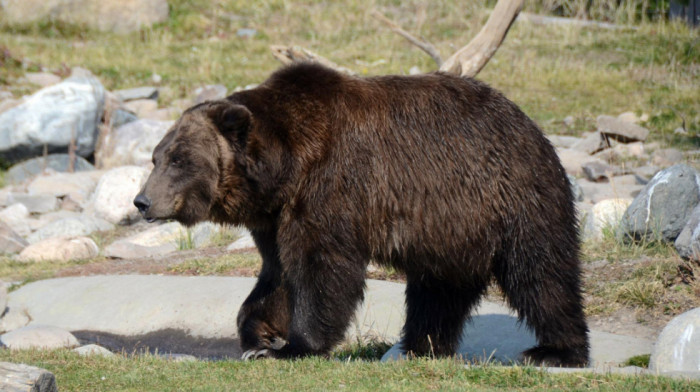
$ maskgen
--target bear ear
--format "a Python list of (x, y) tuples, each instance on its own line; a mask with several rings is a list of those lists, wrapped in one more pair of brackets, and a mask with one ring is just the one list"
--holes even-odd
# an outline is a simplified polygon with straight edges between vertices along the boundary
[(243, 149), (245, 146), (252, 120), (252, 114), (245, 106), (232, 103), (226, 100), (211, 102), (206, 111), (207, 115), (222, 135), (232, 142), (238, 143)]

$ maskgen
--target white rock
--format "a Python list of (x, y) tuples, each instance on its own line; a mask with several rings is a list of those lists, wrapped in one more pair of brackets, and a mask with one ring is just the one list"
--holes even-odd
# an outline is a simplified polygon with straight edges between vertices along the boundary
[(82, 356), (94, 356), (113, 357), (114, 353), (103, 347), (95, 344), (89, 344), (74, 349), (72, 350)]
[(12, 192), (8, 198), (8, 203), (12, 204), (15, 203), (20, 203), (24, 205), (30, 213), (46, 213), (58, 209), (59, 205), (59, 201), (55, 196), (48, 194), (30, 194)]
[(625, 112), (617, 116), (618, 119), (627, 122), (636, 124), (640, 122), (641, 121), (639, 117), (633, 112)]
[(153, 150), (163, 137), (169, 128), (173, 125), (174, 121), (158, 121), (143, 119), (128, 123), (111, 131), (106, 137), (102, 145), (96, 154), (102, 168), (111, 168), (126, 165), (132, 165), (150, 167)]
[(2, 221), (0, 221), (0, 254), (11, 254), (19, 252), (29, 244), (20, 235), (13, 231), (11, 227)]
[(695, 308), (680, 315), (671, 320), (663, 330), (658, 338), (651, 356), (649, 366), (651, 370), (661, 373), (668, 372), (681, 371), (700, 372), (700, 308)]
[(85, 237), (55, 237), (43, 240), (28, 246), (19, 254), (17, 260), (22, 262), (45, 261), (64, 261), (89, 259), (95, 257), (99, 254), (99, 249), (92, 239)]
[(55, 220), (42, 227), (33, 233), (27, 236), (27, 240), (30, 244), (34, 244), (49, 238), (60, 237), (69, 237), (86, 236), (97, 231), (107, 231), (114, 228), (113, 224), (102, 219), (84, 215), (79, 215), (76, 217), (71, 217)]
[(10, 307), (7, 312), (0, 320), (0, 333), (3, 333), (15, 330), (24, 327), (29, 324), (31, 320), (29, 316), (26, 308)]
[(561, 162), (566, 172), (577, 177), (583, 175), (582, 165), (586, 163), (599, 160), (592, 157), (586, 152), (574, 150), (569, 148), (556, 148)]
[(72, 348), (79, 345), (77, 339), (69, 332), (63, 329), (53, 326), (37, 324), (31, 325), (8, 332), (0, 336), (0, 342), (12, 350), (31, 349), (47, 349)]
[(137, 99), (124, 103), (124, 107), (130, 111), (134, 113), (140, 118), (147, 116), (152, 113), (158, 109), (158, 104), (156, 100), (148, 99)]
[(148, 170), (137, 166), (125, 166), (112, 169), (105, 173), (98, 183), (92, 199), (86, 208), (86, 212), (90, 213), (97, 217), (108, 221), (115, 224), (128, 224), (140, 219), (140, 215), (133, 203), (133, 199), (138, 193), (148, 177)]
[(11, 227), (18, 234), (22, 236), (28, 235), (31, 231), (28, 223), (29, 217), (29, 211), (22, 203), (15, 203), (1, 210), (0, 211), (0, 221), (4, 222)]
[(0, 315), (1, 317), (4, 313), (7, 307), (7, 303), (8, 299), (7, 294), (7, 285), (4, 281), (0, 280)]
[(21, 104), (0, 114), (0, 156), (7, 161), (14, 162), (41, 154), (46, 144), (49, 152), (66, 151), (73, 137), (75, 138), (76, 153), (81, 156), (88, 156), (93, 152), (97, 137), (97, 126), (102, 114), (104, 102), (104, 88), (96, 78), (91, 76), (73, 76), (58, 84), (42, 89), (28, 98)]
[(198, 248), (207, 245), (213, 237), (222, 228), (210, 222), (203, 222), (189, 229), (188, 235), (188, 228), (177, 222), (170, 222), (155, 226), (143, 232), (116, 241), (105, 248), (104, 252), (105, 256), (119, 258), (136, 258), (153, 256), (166, 254), (181, 249)]
[(624, 213), (631, 203), (633, 199), (631, 198), (616, 198), (603, 200), (595, 204), (592, 208), (591, 215), (590, 217), (593, 231), (592, 234), (593, 238), (598, 239), (603, 238), (605, 231), (609, 231), (614, 235), (619, 228), (622, 217)]
[(86, 203), (95, 189), (100, 176), (105, 173), (101, 171), (83, 171), (71, 173), (54, 173), (50, 175), (37, 176), (27, 187), (28, 194), (50, 194), (56, 197), (63, 197), (68, 196), (74, 201), (82, 205)]
[(228, 246), (226, 250), (230, 251), (245, 249), (254, 248), (257, 246), (256, 245), (252, 237), (250, 232), (246, 229), (242, 228), (241, 231), (241, 236)]

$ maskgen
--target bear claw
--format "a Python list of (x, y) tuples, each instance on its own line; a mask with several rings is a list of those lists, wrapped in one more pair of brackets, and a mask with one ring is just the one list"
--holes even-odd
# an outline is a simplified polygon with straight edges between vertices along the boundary
[(271, 357), (271, 355), (270, 350), (266, 349), (259, 349), (261, 350), (254, 349), (250, 349), (243, 353), (241, 357), (242, 360), (245, 361), (263, 358)]

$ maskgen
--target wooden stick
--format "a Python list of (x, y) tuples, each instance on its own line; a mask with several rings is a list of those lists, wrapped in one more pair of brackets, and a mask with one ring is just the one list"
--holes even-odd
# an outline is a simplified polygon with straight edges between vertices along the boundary
[(436, 48), (430, 43), (423, 38), (416, 37), (400, 27), (400, 26), (376, 10), (371, 12), (372, 16), (386, 24), (391, 30), (405, 38), (405, 39), (425, 52), (437, 63), (438, 67), (442, 66), (443, 61)]
[(315, 62), (351, 75), (356, 74), (351, 70), (341, 66), (307, 49), (297, 46), (290, 46), (272, 45), (270, 48), (274, 57), (283, 64), (288, 65), (297, 62)]

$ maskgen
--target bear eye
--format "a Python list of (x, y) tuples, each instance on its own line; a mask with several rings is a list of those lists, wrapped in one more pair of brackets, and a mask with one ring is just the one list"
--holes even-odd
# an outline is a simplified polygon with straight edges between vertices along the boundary
[(170, 163), (173, 166), (180, 166), (182, 162), (182, 158), (175, 156), (176, 157), (172, 157)]

